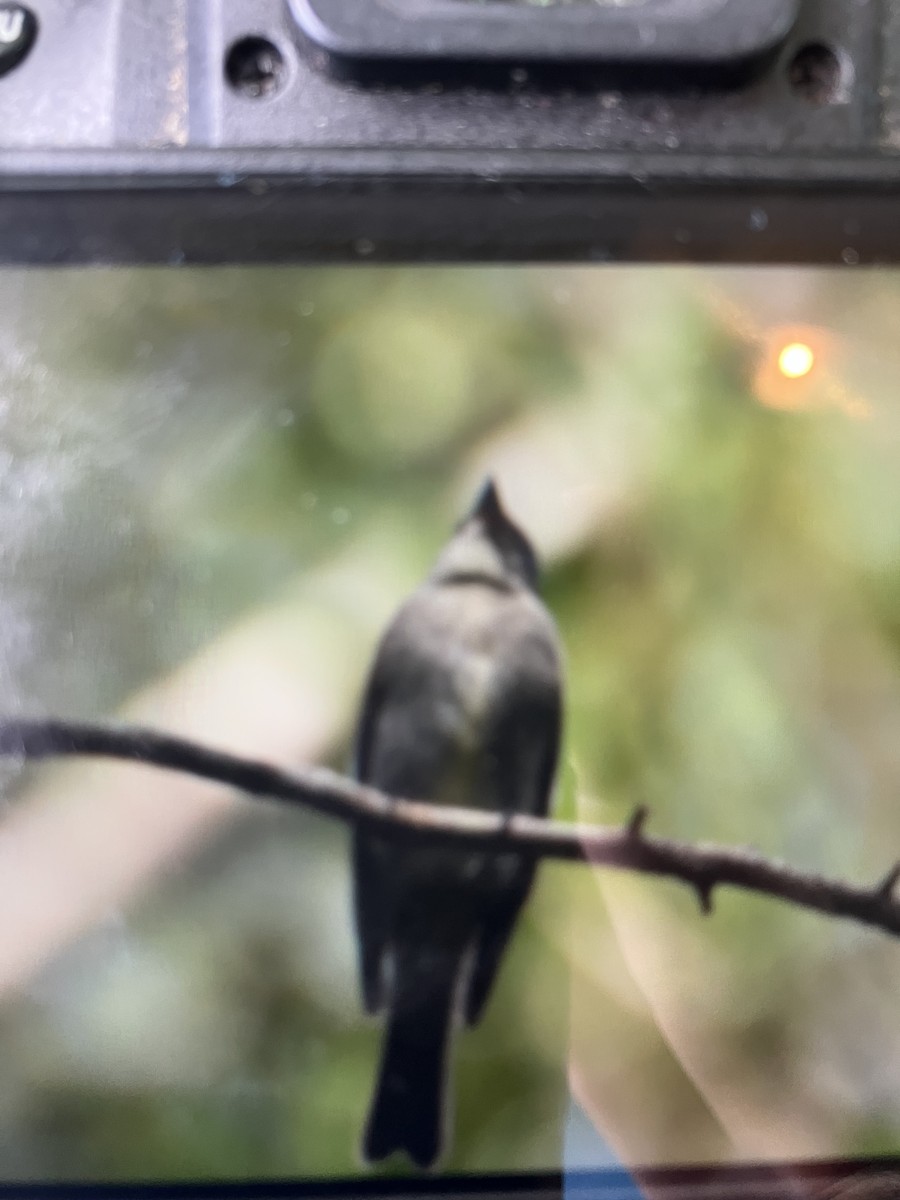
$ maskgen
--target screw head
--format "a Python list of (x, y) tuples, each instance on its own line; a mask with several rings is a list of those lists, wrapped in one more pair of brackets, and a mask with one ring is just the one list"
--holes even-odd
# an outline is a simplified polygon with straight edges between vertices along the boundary
[(238, 93), (253, 98), (260, 98), (274, 94), (282, 84), (285, 73), (285, 62), (282, 53), (274, 43), (261, 36), (248, 36), (233, 42), (227, 54), (225, 64), (225, 75), (230, 86)]
[(815, 105), (825, 105), (834, 103), (841, 98), (845, 88), (845, 71), (841, 56), (831, 47), (823, 43), (810, 43), (800, 48), (794, 56), (788, 68), (789, 85), (796, 95)]

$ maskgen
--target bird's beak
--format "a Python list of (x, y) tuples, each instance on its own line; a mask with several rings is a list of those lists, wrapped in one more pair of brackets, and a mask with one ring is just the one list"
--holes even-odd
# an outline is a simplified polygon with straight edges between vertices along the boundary
[(498, 491), (492, 478), (488, 477), (483, 485), (467, 518), (468, 520), (479, 518), (488, 526), (508, 520), (502, 505)]

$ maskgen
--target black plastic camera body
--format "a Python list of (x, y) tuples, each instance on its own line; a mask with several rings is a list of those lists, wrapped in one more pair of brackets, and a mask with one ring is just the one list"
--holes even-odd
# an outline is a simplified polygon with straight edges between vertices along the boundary
[(30, 5), (0, 3), (0, 258), (8, 262), (103, 262), (572, 260), (872, 262), (900, 259), (895, 209), (900, 198), (900, 19), (896, 7), (871, 0), (555, 0), (154, 0), (34, 0)]

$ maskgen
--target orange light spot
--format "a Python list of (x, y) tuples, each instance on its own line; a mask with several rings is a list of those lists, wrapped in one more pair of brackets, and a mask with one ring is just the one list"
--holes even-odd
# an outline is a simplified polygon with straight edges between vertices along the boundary
[(811, 325), (775, 327), (761, 339), (761, 352), (754, 380), (754, 392), (760, 403), (772, 409), (795, 412), (821, 410), (830, 406), (825, 392), (833, 374), (834, 338), (827, 330)]
[(804, 342), (790, 342), (782, 347), (778, 355), (778, 369), (786, 379), (800, 379), (810, 374), (816, 362), (816, 356), (812, 347)]

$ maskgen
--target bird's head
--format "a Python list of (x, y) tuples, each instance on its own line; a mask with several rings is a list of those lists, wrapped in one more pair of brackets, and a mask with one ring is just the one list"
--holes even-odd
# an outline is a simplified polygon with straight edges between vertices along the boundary
[(495, 483), (489, 478), (482, 487), (471, 510), (459, 523), (454, 534), (439, 556), (432, 577), (439, 582), (476, 578), (502, 587), (526, 587), (536, 592), (539, 578), (538, 562), (530, 541), (504, 510)]

